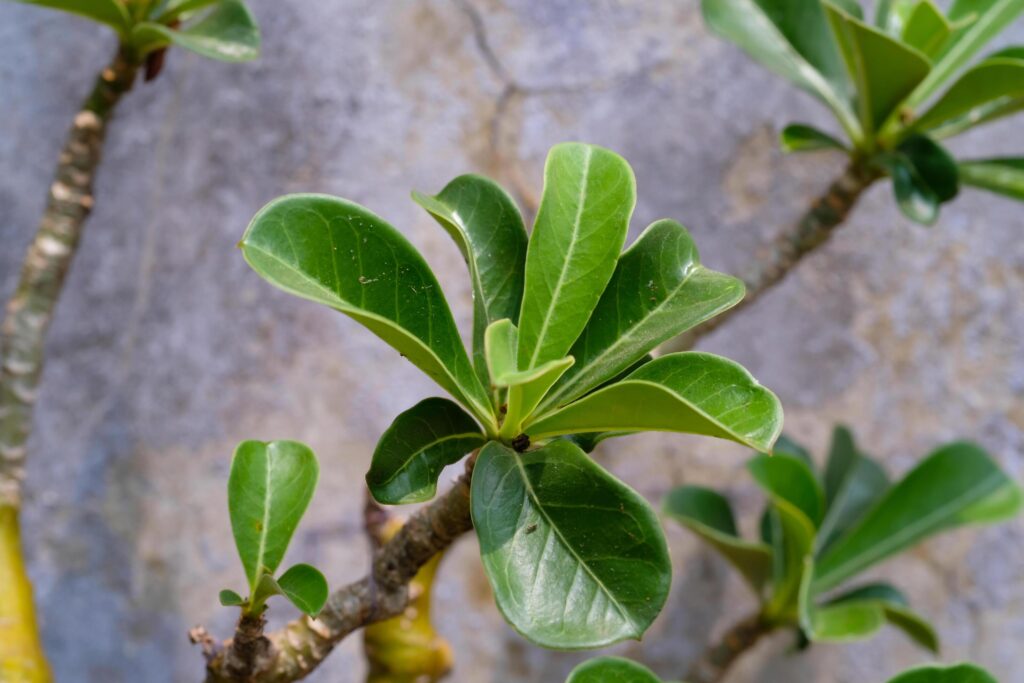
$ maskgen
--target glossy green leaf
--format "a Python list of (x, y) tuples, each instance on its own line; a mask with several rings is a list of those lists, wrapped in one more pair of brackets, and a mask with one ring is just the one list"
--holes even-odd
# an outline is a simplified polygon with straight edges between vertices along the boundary
[(437, 480), (443, 468), (458, 461), (469, 452), (483, 445), (485, 438), (478, 425), (460, 406), (445, 398), (428, 398), (400, 414), (378, 441), (366, 479), (367, 485), (375, 500), (384, 504), (402, 504), (427, 501), (435, 496)]
[(819, 592), (835, 586), (873, 565), (912, 546), (931, 535), (968, 522), (995, 522), (1017, 510), (996, 507), (991, 516), (970, 515), (966, 518), (959, 517), (982, 501), (994, 496), (1005, 496), (1008, 489), (1019, 489), (1017, 485), (1006, 476), (981, 448), (967, 442), (955, 442), (942, 447), (926, 458), (901, 481), (891, 488), (857, 525), (839, 539), (819, 560), (814, 589)]
[(797, 619), (804, 576), (813, 548), (814, 536), (814, 526), (811, 520), (798, 508), (787, 500), (770, 492), (770, 502), (767, 517), (772, 547), (773, 569), (772, 591), (764, 610), (766, 616), (772, 619)]
[(324, 195), (288, 195), (268, 203), (252, 220), (241, 242), (243, 255), (256, 272), (276, 286), (295, 295), (326, 305), (354, 318), (392, 346), (475, 413), (484, 424), (494, 424), (490, 401), (468, 358), (447, 303), (432, 271), (414, 247), (395, 229), (368, 210), (347, 200)]
[(483, 564), (501, 612), (517, 631), (538, 645), (560, 649), (597, 648), (628, 638), (639, 638), (658, 614), (667, 598), (671, 571), (666, 545), (656, 516), (643, 498), (601, 468), (568, 440), (555, 440), (540, 449), (519, 454), (494, 441), (482, 448), (472, 478), (471, 502), (473, 522), (479, 539)]
[(464, 175), (453, 179), (436, 197), (413, 192), (413, 199), (433, 216), (455, 241), (468, 265), (473, 287), (474, 309), (473, 344), (475, 365), (482, 382), (487, 383), (483, 333), (489, 324), (506, 318), (514, 323), (518, 318), (524, 286), (525, 264), (528, 240), (520, 212), (512, 198), (498, 185), (489, 179), (475, 175)]
[(939, 8), (930, 0), (921, 0), (914, 8), (902, 31), (902, 38), (903, 42), (918, 50), (925, 55), (931, 57), (937, 54), (946, 44), (950, 38), (953, 29), (949, 21)]
[(863, 128), (869, 133), (877, 129), (926, 76), (931, 68), (928, 59), (916, 50), (894, 39), (877, 29), (825, 2), (824, 7), (851, 79), (856, 87), (859, 116)]
[(519, 343), (518, 356), (520, 369), (532, 369), (550, 361), (564, 358), (582, 331), (611, 277), (623, 245), (636, 198), (635, 178), (628, 162), (612, 152), (596, 146), (564, 142), (552, 148), (546, 162), (542, 197), (526, 258), (525, 289), (519, 321)]
[(672, 220), (660, 220), (649, 226), (630, 248), (621, 255), (612, 278), (597, 305), (586, 327), (569, 352), (577, 361), (545, 400), (544, 408), (563, 405), (612, 379), (640, 360), (661, 343), (736, 305), (743, 298), (744, 286), (741, 280), (708, 269), (701, 265), (695, 244), (684, 227)]
[(938, 218), (940, 202), (935, 192), (924, 182), (911, 162), (903, 154), (892, 154), (885, 159), (884, 163), (892, 179), (894, 194), (898, 205), (902, 213), (911, 220), (924, 225), (932, 225)]
[(858, 451), (852, 435), (847, 428), (840, 426), (834, 430), (832, 444), (825, 474), (826, 514), (819, 528), (815, 543), (816, 552), (822, 552), (838, 537), (858, 521), (874, 502), (884, 494), (889, 485), (887, 474), (878, 464)]
[(662, 683), (655, 674), (645, 667), (629, 660), (618, 657), (605, 656), (586, 661), (574, 668), (565, 683)]
[(780, 144), (783, 151), (789, 153), (815, 151), (825, 149), (835, 149), (847, 152), (846, 146), (841, 142), (832, 136), (806, 124), (791, 124), (785, 127), (780, 135)]
[(312, 497), (318, 479), (319, 469), (315, 454), (305, 445), (291, 441), (275, 441), (271, 442), (245, 441), (235, 451), (228, 483), (228, 503), (232, 529), (236, 544), (252, 592), (264, 571), (273, 573), (281, 562), (293, 534)]
[(277, 578), (277, 584), (282, 595), (286, 596), (300, 611), (314, 618), (321, 611), (328, 597), (329, 590), (326, 580), (321, 572), (308, 564), (298, 564), (291, 567), (284, 573)]
[(222, 606), (242, 606), (245, 602), (244, 598), (234, 591), (227, 589), (219, 591), (219, 601)]
[(820, 0), (701, 0), (701, 7), (706, 22), (712, 31), (736, 44), (764, 66), (820, 99), (831, 108), (851, 137), (859, 136), (859, 126), (847, 103), (849, 87), (840, 56), (830, 34)]
[(956, 162), (950, 154), (940, 145), (926, 136), (914, 134), (903, 141), (898, 148), (898, 152), (906, 157), (914, 167), (919, 178), (928, 185), (940, 203), (948, 202), (959, 193), (959, 180)]
[(504, 379), (504, 386), (508, 385), (508, 378), (518, 373), (517, 353), (518, 347), (518, 331), (511, 319), (503, 319), (491, 323), (485, 331), (484, 341), (485, 357), (488, 367), (489, 377)]
[(664, 512), (688, 528), (717, 550), (724, 558), (738, 570), (759, 597), (772, 574), (771, 548), (763, 543), (745, 541), (739, 536), (730, 504), (722, 495), (712, 490), (696, 486), (683, 486), (675, 489), (666, 497), (663, 506)]
[(254, 60), (259, 56), (261, 41), (259, 26), (242, 0), (219, 0), (206, 11), (189, 20), (177, 29), (157, 22), (142, 22), (133, 27), (131, 33), (131, 42), (142, 54), (173, 44), (212, 59), (230, 62), (242, 62)]
[(1024, 200), (1024, 156), (1015, 158), (996, 158), (961, 162), (958, 167), (960, 181), (964, 184), (987, 190), (1016, 199)]
[(889, 683), (999, 683), (996, 679), (982, 668), (972, 664), (963, 663), (950, 666), (932, 665), (918, 667), (902, 673), (889, 681)]
[(685, 352), (662, 356), (642, 366), (622, 380), (597, 391), (526, 426), (526, 431), (533, 440), (563, 434), (601, 431), (671, 431), (706, 435), (735, 441), (767, 453), (782, 429), (782, 409), (775, 395), (758, 383), (744, 368), (724, 358), (701, 352)]
[(824, 495), (820, 484), (807, 464), (798, 458), (777, 452), (774, 456), (758, 455), (749, 460), (746, 467), (757, 483), (771, 496), (784, 499), (800, 510), (815, 527), (820, 523), (824, 512)]
[(993, 103), (1024, 97), (1024, 60), (1005, 58), (992, 58), (984, 61), (969, 70), (926, 112), (914, 124), (915, 129), (928, 130), (962, 117), (981, 119), (981, 114)]
[(865, 585), (846, 592), (828, 601), (826, 607), (850, 603), (876, 604), (886, 621), (903, 632), (920, 646), (934, 653), (938, 653), (939, 649), (938, 637), (933, 627), (923, 618), (911, 610), (905, 596), (897, 589), (889, 584), (875, 583)]
[(131, 26), (131, 19), (123, 0), (15, 0), (26, 4), (30, 4), (64, 11), (94, 20), (112, 27), (121, 35), (126, 35)]

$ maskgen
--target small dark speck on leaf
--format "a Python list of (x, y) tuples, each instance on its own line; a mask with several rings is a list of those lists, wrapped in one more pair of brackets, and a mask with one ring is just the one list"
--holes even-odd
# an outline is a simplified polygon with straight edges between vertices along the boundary
[(534, 533), (537, 530), (538, 526), (537, 524), (532, 524), (527, 527), (526, 528), (524, 533), (527, 535)]

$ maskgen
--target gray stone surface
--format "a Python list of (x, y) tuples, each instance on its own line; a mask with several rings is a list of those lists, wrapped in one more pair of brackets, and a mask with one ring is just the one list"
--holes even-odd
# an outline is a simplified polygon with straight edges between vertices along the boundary
[[(526, 199), (537, 196), (545, 149), (563, 139), (581, 139), (609, 146), (629, 157), (638, 175), (640, 199), (633, 230), (666, 215), (691, 226), (709, 265), (736, 270), (800, 211), (842, 165), (836, 156), (782, 157), (774, 133), (791, 119), (827, 122), (819, 107), (705, 32), (694, 2), (533, 0), (252, 0), (265, 33), (265, 56), (255, 65), (217, 65), (178, 52), (156, 84), (139, 86), (117, 114), (99, 183), (97, 206), (54, 325), (30, 465), (25, 518), (47, 647), (61, 681), (196, 681), (201, 657), (184, 641), (186, 628), (200, 622), (225, 636), (232, 615), (216, 605), (217, 589), (241, 584), (223, 500), (232, 447), (243, 438), (305, 439), (323, 458), (323, 482), (290, 556), (323, 566), (334, 585), (362, 575), (368, 558), (357, 522), (363, 473), (376, 438), (395, 413), (436, 390), (425, 378), (351, 321), (273, 290), (247, 269), (234, 245), (254, 211), (279, 193), (302, 190), (338, 193), (371, 207), (403, 229), (436, 267), (461, 322), (469, 322), (468, 285), (455, 247), (408, 198), (409, 189), (435, 190), (464, 170), (490, 173)], [(1018, 479), (1024, 474), (1024, 213), (1020, 205), (967, 191), (930, 231), (900, 218), (885, 187), (871, 190), (848, 227), (769, 296), (702, 345), (741, 361), (781, 396), (790, 432), (822, 452), (835, 420), (853, 425), (866, 447), (900, 472), (941, 441), (963, 436), (984, 443)], [(111, 35), (80, 20), (4, 2), (0, 6), (0, 290), (9, 292), (41, 207), (64, 130), (93, 76), (112, 50)], [(1024, 635), (1024, 521), (990, 529), (959, 531), (929, 543), (877, 572), (898, 582), (940, 629), (948, 660), (972, 657), (992, 667), (1004, 683), (1024, 683), (1019, 651)], [(558, 683), (581, 654), (548, 653), (529, 646), (505, 626), (491, 603), (472, 539), (463, 540), (446, 560), (439, 586), (439, 626), (458, 652), (455, 682)], [(709, 637), (754, 606), (738, 579), (682, 531), (668, 529), (676, 573), (671, 602), (643, 642), (613, 648), (675, 678)], [(744, 450), (705, 440), (647, 435), (607, 445), (598, 457), (654, 501), (675, 483), (690, 482), (727, 487), (750, 523), (761, 502), (743, 473)], [(790, 656), (784, 638), (762, 644), (730, 681), (875, 682), (925, 657), (896, 633), (887, 631), (871, 642)], [(358, 638), (350, 638), (311, 681), (357, 682), (363, 674)], [(1006, 140), (1022, 141), (1019, 120), (981, 130), (956, 146), (972, 153), (1006, 152)]]

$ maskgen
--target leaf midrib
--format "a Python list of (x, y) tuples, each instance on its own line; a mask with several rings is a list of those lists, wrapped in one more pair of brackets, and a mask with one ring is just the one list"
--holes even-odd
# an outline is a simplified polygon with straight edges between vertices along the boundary
[(271, 501), (272, 497), (271, 492), (271, 484), (274, 459), (268, 451), (266, 458), (263, 509), (260, 538), (258, 548), (256, 563), (253, 569), (254, 573), (251, 579), (253, 591), (255, 589), (256, 583), (262, 571), (269, 526)]

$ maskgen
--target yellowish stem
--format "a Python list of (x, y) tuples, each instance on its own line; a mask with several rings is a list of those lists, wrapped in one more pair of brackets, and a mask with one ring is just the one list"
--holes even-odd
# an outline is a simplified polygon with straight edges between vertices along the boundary
[(0, 506), (0, 681), (7, 683), (49, 683), (52, 679), (39, 637), (32, 600), (32, 590), (23, 559), (18, 521), (18, 510), (10, 506)]

